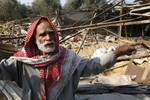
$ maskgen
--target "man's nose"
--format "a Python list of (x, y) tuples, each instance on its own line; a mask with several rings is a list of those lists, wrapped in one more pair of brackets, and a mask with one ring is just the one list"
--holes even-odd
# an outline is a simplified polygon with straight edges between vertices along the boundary
[(53, 40), (54, 39), (54, 35), (52, 34), (47, 33), (46, 38), (46, 40)]

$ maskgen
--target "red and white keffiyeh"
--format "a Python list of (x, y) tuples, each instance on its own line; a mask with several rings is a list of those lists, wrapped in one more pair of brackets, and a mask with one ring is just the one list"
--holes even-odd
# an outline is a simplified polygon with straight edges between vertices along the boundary
[[(36, 67), (40, 68), (40, 74), (41, 88), (42, 100), (45, 100), (46, 98), (47, 89), (60, 77), (60, 68), (62, 64), (66, 53), (66, 49), (62, 47), (59, 47), (59, 41), (58, 34), (55, 27), (51, 22), (48, 17), (44, 16), (42, 16), (31, 25), (28, 31), (25, 39), (25, 43), (23, 48), (24, 49), (14, 54), (15, 57), (22, 58), (22, 59), (24, 62), (28, 61), (30, 62), (26, 62), (32, 65), (32, 67)], [(49, 23), (55, 34), (54, 34), (56, 45), (56, 49), (52, 52), (46, 55), (42, 55), (38, 56), (36, 55), (35, 46), (35, 38), (34, 36), (36, 28), (39, 23), (39, 21), (42, 19), (47, 19), (47, 20)]]

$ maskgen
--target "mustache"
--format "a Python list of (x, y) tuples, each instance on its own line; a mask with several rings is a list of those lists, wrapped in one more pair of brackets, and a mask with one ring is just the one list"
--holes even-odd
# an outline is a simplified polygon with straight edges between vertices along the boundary
[(55, 41), (47, 41), (43, 43), (45, 44), (43, 45), (49, 45), (47, 44), (54, 45), (55, 43)]

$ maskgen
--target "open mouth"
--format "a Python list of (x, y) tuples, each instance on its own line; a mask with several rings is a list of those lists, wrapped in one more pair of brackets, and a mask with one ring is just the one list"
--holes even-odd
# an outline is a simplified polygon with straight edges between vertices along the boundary
[(54, 46), (56, 44), (54, 43), (48, 43), (44, 45), (48, 46)]

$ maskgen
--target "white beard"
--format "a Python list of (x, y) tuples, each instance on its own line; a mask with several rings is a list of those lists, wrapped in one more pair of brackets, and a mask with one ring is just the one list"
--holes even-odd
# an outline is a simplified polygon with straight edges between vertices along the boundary
[(54, 51), (56, 47), (56, 45), (55, 41), (47, 41), (41, 44), (37, 39), (36, 42), (38, 49), (42, 51), (43, 52), (48, 53)]

